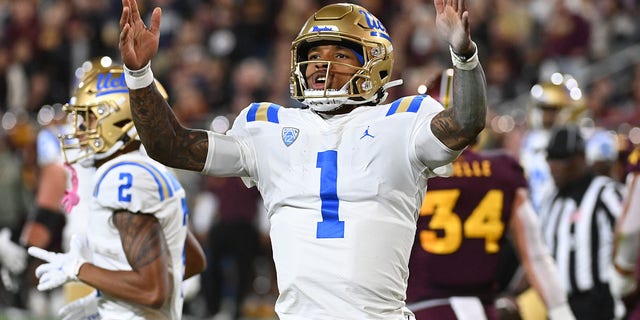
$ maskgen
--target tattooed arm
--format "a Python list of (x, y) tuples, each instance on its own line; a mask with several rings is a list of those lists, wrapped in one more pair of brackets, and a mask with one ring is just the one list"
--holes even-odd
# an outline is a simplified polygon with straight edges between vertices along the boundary
[(441, 112), (432, 120), (431, 127), (432, 131), (437, 138), (450, 148), (454, 150), (460, 150), (475, 141), (476, 137), (484, 127), (486, 115), (486, 84), (482, 67), (479, 65), (474, 69), (469, 71), (456, 69), (453, 80), (453, 94), (451, 107)]
[[(484, 127), (485, 123), (487, 105), (486, 82), (484, 72), (479, 62), (474, 68), (460, 68), (456, 65), (453, 81), (453, 94), (451, 107), (443, 111), (434, 118), (431, 124), (432, 131), (436, 137), (451, 149), (460, 150), (473, 142)], [(471, 39), (468, 13), (466, 9), (465, 0), (433, 0), (437, 12), (436, 23), (441, 37), (447, 40), (455, 56), (477, 59), (477, 49)]]
[(130, 102), (133, 119), (135, 126), (148, 155), (152, 158), (170, 167), (201, 172), (205, 163), (209, 145), (206, 131), (186, 128), (181, 125), (167, 102), (153, 85), (137, 90), (130, 90)]
[(153, 215), (136, 214), (126, 211), (118, 211), (113, 214), (112, 221), (119, 231), (122, 244), (128, 261), (133, 270), (127, 271), (106, 270), (89, 263), (83, 264), (78, 274), (78, 279), (108, 295), (131, 302), (154, 308), (160, 307), (171, 294), (172, 284), (169, 272), (170, 259), (165, 237), (158, 220)]

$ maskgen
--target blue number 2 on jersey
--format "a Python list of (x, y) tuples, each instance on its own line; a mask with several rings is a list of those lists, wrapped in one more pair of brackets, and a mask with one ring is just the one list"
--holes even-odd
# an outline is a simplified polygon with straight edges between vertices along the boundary
[(132, 174), (122, 172), (124, 173), (120, 173), (119, 178), (119, 179), (124, 182), (119, 186), (118, 191), (119, 189), (118, 196), (118, 200), (122, 202), (131, 202), (131, 194), (130, 190), (132, 186), (132, 182), (133, 178)]
[(333, 150), (327, 150), (329, 151), (319, 152), (317, 158), (317, 163), (316, 167), (320, 169), (320, 184), (321, 212), (323, 221), (317, 223), (317, 238), (344, 238), (344, 221), (340, 221), (338, 216), (339, 202), (337, 194), (337, 151)]

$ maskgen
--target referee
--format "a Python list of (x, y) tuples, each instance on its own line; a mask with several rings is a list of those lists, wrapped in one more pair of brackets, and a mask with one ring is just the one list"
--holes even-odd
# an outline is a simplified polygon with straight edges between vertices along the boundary
[(608, 274), (610, 267), (613, 245), (613, 234), (615, 222), (622, 209), (623, 185), (609, 177), (595, 174), (587, 166), (585, 158), (585, 144), (578, 127), (574, 126), (557, 127), (552, 133), (547, 150), (547, 159), (557, 190), (549, 199), (542, 204), (540, 215), (544, 238), (557, 264), (560, 275), (568, 292), (569, 303), (577, 319), (586, 320), (608, 320), (619, 318), (625, 311), (616, 307), (620, 303), (614, 302), (608, 287)]

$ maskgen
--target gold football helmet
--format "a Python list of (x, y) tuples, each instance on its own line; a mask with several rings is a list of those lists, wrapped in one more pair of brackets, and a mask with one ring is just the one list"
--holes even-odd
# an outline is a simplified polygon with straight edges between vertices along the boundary
[[(390, 81), (394, 59), (393, 47), (387, 30), (378, 19), (362, 7), (355, 4), (340, 3), (328, 5), (322, 8), (309, 18), (292, 44), (292, 52), (290, 82), (291, 96), (313, 109), (319, 111), (331, 111), (345, 104), (373, 104), (385, 101), (387, 88), (401, 83), (401, 81)], [(337, 44), (354, 50), (363, 66), (348, 66), (354, 69), (355, 73), (345, 86), (339, 90), (333, 90), (326, 88), (322, 90), (313, 90), (309, 88), (305, 75), (306, 68), (310, 63), (307, 59), (308, 50), (315, 45), (323, 44), (327, 42)], [(337, 63), (328, 61), (319, 61), (327, 64), (327, 72)], [(319, 63), (317, 59), (312, 63)]]
[(556, 125), (561, 125), (573, 123), (577, 123), (585, 114), (586, 106), (582, 92), (577, 82), (571, 75), (555, 73), (551, 76), (550, 81), (537, 84), (532, 87), (530, 91), (534, 107), (532, 111), (543, 113), (547, 112), (547, 115), (543, 114), (539, 115), (539, 124), (533, 124), (547, 128)]
[[(72, 133), (60, 137), (62, 148), (66, 161), (71, 164), (86, 159), (90, 160), (107, 158), (137, 138), (137, 134), (133, 121), (130, 108), (129, 91), (125, 83), (123, 66), (114, 64), (108, 56), (85, 62), (76, 72), (77, 86), (69, 102), (63, 106), (63, 110), (67, 112), (74, 129)], [(167, 93), (161, 84), (156, 80), (156, 87), (165, 99), (167, 99)]]

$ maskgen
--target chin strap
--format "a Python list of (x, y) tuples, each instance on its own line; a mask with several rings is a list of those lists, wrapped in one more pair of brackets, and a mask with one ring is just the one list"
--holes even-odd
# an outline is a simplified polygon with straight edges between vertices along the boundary
[(388, 89), (392, 87), (399, 86), (403, 84), (403, 80), (402, 79), (398, 79), (396, 80), (390, 81), (382, 86), (383, 94), (381, 98), (380, 99), (380, 103), (384, 102), (388, 96), (387, 88)]

